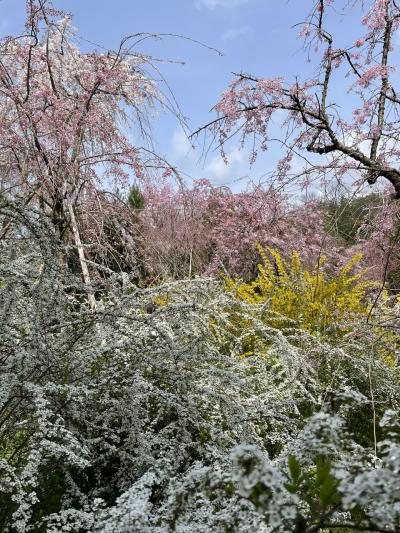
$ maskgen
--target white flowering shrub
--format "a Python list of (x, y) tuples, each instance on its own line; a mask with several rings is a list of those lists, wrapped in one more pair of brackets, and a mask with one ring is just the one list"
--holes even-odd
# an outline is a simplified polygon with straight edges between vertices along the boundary
[[(362, 345), (347, 337), (334, 347), (302, 331), (282, 332), (257, 321), (250, 305), (237, 303), (212, 280), (179, 281), (142, 290), (129, 283), (128, 276), (110, 276), (93, 289), (97, 303), (95, 311), (87, 305), (87, 285), (59, 260), (60, 252), (53, 239), (53, 231), (35, 211), (2, 198), (0, 208), (0, 224), (12, 224), (5, 239), (0, 244), (0, 530), (7, 532), (214, 532), (361, 531), (400, 531), (399, 368), (386, 365)], [(233, 305), (268, 347), (267, 354), (238, 358), (240, 339), (228, 328)]]

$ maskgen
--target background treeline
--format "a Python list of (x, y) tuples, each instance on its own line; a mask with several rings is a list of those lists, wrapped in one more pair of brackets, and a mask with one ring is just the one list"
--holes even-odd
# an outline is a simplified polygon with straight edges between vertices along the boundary
[[(102, 248), (102, 260), (113, 270), (137, 272), (137, 282), (146, 285), (155, 281), (210, 275), (218, 277), (222, 272), (248, 281), (257, 275), (257, 264), (262, 260), (255, 244), (275, 248), (287, 259), (295, 250), (309, 269), (316, 264), (320, 256), (326, 256), (325, 268), (336, 271), (357, 252), (363, 254), (360, 266), (368, 268), (368, 278), (383, 282), (392, 292), (398, 290), (399, 246), (399, 208), (383, 193), (372, 193), (361, 195), (339, 194), (330, 198), (305, 201), (276, 192), (273, 188), (257, 187), (234, 193), (227, 187), (214, 187), (206, 180), (200, 180), (192, 187), (178, 187), (167, 183), (160, 185), (134, 186), (127, 197), (117, 202), (104, 196), (104, 217), (95, 229), (85, 225), (85, 231), (96, 233)], [(84, 213), (81, 222), (85, 224)]]

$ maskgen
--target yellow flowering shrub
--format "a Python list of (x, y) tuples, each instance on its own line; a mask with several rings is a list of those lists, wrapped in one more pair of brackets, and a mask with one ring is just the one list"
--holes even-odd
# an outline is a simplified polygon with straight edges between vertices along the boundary
[(156, 296), (153, 300), (154, 304), (159, 307), (165, 307), (169, 305), (171, 301), (171, 296), (168, 294), (161, 294), (163, 295)]
[(240, 300), (250, 304), (264, 304), (264, 320), (272, 326), (280, 329), (292, 326), (311, 332), (318, 332), (322, 334), (340, 334), (348, 331), (351, 318), (368, 314), (370, 308), (366, 296), (369, 289), (374, 286), (373, 282), (362, 280), (366, 270), (353, 274), (353, 268), (361, 261), (362, 254), (356, 254), (340, 271), (337, 275), (330, 276), (323, 270), (324, 256), (311, 271), (302, 266), (299, 255), (293, 251), (291, 261), (285, 261), (276, 249), (258, 247), (264, 263), (258, 266), (259, 273), (254, 281), (247, 283), (228, 278), (225, 280), (226, 288), (234, 293)]

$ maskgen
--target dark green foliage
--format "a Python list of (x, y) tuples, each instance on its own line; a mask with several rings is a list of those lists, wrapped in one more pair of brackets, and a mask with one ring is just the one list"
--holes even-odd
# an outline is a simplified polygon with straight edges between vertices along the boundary
[(143, 195), (140, 189), (137, 185), (133, 185), (130, 191), (128, 198), (128, 203), (132, 209), (138, 210), (143, 209), (143, 208), (145, 204), (145, 200)]
[(382, 203), (380, 194), (372, 193), (365, 196), (355, 196), (349, 197), (344, 195), (330, 200), (322, 201), (320, 205), (326, 213), (326, 228), (332, 235), (337, 236), (345, 240), (347, 244), (355, 244), (361, 226), (363, 226), (363, 238), (368, 237), (368, 228), (371, 228), (372, 219), (376, 210)]

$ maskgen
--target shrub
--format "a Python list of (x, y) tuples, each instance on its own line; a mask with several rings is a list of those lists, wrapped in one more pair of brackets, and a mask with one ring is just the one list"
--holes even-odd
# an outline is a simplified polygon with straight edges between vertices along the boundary
[[(0, 220), (12, 221), (7, 241), (3, 241), (0, 259), (0, 348), (0, 530), (7, 532), (90, 532), (244, 531), (292, 531), (301, 521), (302, 532), (314, 526), (332, 504), (331, 496), (343, 512), (360, 507), (362, 523), (353, 514), (345, 517), (353, 524), (377, 524), (379, 509), (371, 507), (375, 496), (385, 482), (385, 513), (380, 519), (384, 528), (396, 525), (397, 455), (396, 439), (390, 435), (382, 452), (377, 441), (385, 437), (379, 425), (387, 408), (399, 415), (399, 370), (372, 359), (363, 342), (343, 336), (339, 347), (301, 330), (281, 331), (262, 320), (254, 310), (261, 305), (236, 300), (213, 280), (193, 279), (141, 290), (127, 281), (121, 288), (118, 276), (109, 279), (109, 288), (97, 297), (96, 310), (87, 307), (87, 287), (58, 261), (59, 253), (52, 229), (35, 211), (9, 201), (0, 207)], [(242, 340), (236, 331), (230, 332), (232, 308), (269, 351), (266, 357), (237, 358)], [(285, 485), (296, 481), (287, 477), (289, 457), (297, 457), (291, 468), (309, 477), (291, 492)], [(319, 504), (325, 477), (332, 482), (336, 491), (328, 494), (324, 509)], [(316, 451), (326, 457), (319, 475)], [(308, 500), (316, 501), (314, 510), (307, 512)], [(368, 463), (368, 454), (374, 453), (375, 463)], [(353, 435), (341, 429), (350, 425)]]
[(259, 265), (259, 274), (255, 280), (247, 283), (232, 279), (226, 279), (227, 288), (233, 291), (239, 299), (250, 304), (262, 304), (267, 312), (264, 319), (272, 326), (282, 328), (295, 326), (310, 332), (317, 332), (323, 335), (343, 334), (349, 331), (349, 325), (353, 316), (365, 315), (369, 312), (368, 291), (375, 285), (371, 282), (362, 280), (365, 270), (352, 274), (351, 272), (361, 259), (361, 255), (357, 254), (335, 275), (330, 275), (323, 269), (324, 257), (320, 258), (314, 269), (310, 270), (303, 267), (297, 252), (292, 252), (292, 262), (285, 261), (277, 250), (270, 248), (263, 249), (259, 246), (259, 250), (264, 263)]

